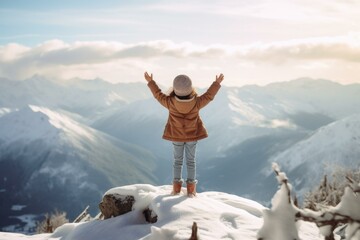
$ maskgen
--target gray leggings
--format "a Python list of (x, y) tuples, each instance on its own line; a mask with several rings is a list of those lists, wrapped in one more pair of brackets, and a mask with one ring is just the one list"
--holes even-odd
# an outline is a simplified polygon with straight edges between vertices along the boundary
[(173, 142), (174, 149), (173, 154), (174, 152), (173, 176), (175, 182), (182, 181), (182, 168), (183, 164), (184, 154), (185, 153), (186, 164), (187, 168), (187, 177), (186, 181), (189, 182), (197, 182), (196, 177), (196, 164), (195, 157), (197, 140), (193, 142)]

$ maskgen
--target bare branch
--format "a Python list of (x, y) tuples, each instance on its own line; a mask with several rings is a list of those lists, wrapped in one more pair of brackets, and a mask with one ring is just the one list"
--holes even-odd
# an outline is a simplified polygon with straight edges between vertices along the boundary
[(198, 235), (197, 233), (198, 229), (197, 224), (195, 221), (192, 226), (192, 232), (191, 236), (189, 240), (198, 240)]

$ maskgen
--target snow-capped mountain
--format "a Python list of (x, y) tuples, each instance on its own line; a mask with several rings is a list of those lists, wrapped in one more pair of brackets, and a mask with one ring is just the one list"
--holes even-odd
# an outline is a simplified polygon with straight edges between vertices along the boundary
[(315, 182), (319, 183), (323, 175), (326, 174), (330, 176), (335, 172), (337, 168), (356, 169), (360, 168), (360, 114), (356, 114), (337, 121), (330, 124), (319, 129), (309, 137), (295, 144), (279, 154), (269, 159), (269, 162), (277, 162), (288, 172), (292, 179), (293, 185), (297, 188), (299, 193), (310, 190)]
[(100, 79), (88, 80), (73, 79), (66, 82), (58, 82), (49, 80), (41, 76), (36, 76), (22, 81), (17, 81), (0, 78), (0, 87), (1, 91), (0, 106), (10, 108), (19, 108), (30, 105), (42, 106), (52, 108), (60, 108), (67, 111), (78, 114), (91, 120), (93, 120), (98, 116), (112, 109), (117, 109), (125, 104), (151, 96), (144, 84), (137, 83), (121, 84), (112, 84)]
[(199, 181), (198, 185), (201, 190), (223, 191), (242, 196), (267, 204), (277, 186), (276, 180), (272, 176), (268, 178), (268, 176), (262, 173), (263, 168), (268, 169), (271, 164), (267, 161), (273, 156), (284, 151), (308, 135), (303, 132), (289, 132), (279, 132), (253, 138), (246, 140), (239, 144), (230, 148), (221, 156), (211, 158), (206, 161), (199, 160), (197, 169)]
[[(214, 158), (209, 161), (199, 163), (198, 171), (199, 175), (203, 181), (200, 185), (203, 189), (222, 190), (229, 192), (247, 196), (252, 199), (256, 199), (263, 202), (270, 198), (271, 194), (276, 188), (276, 184), (273, 178), (273, 172), (269, 170), (269, 166), (273, 161), (279, 163), (287, 173), (300, 198), (313, 187), (319, 184), (324, 174), (331, 176), (337, 169), (356, 169), (360, 167), (360, 114), (356, 114), (346, 118), (338, 120), (320, 128), (313, 132), (293, 132), (295, 131), (272, 133), (274, 134), (249, 139), (238, 145), (228, 150), (224, 156)], [(237, 172), (232, 170), (237, 168)]]
[[(42, 214), (55, 208), (75, 213), (89, 204), (93, 207), (97, 205), (101, 196), (106, 189), (112, 186), (143, 182), (156, 183), (158, 176), (154, 174), (157, 164), (153, 155), (146, 150), (114, 138), (73, 120), (65, 115), (44, 107), (30, 106), (8, 113), (0, 118), (0, 195), (2, 200), (1, 227), (8, 221), (7, 216), (27, 213)], [(27, 206), (21, 211), (11, 212), (12, 205), (22, 205)]]
[(282, 83), (275, 83), (265, 86), (266, 91), (273, 96), (276, 96), (276, 102), (277, 102), (285, 107), (287, 113), (293, 113), (295, 114), (303, 112), (312, 113), (320, 113), (334, 119), (340, 119), (355, 113), (359, 113), (359, 108), (360, 104), (359, 100), (360, 90), (360, 85), (358, 84), (342, 85), (328, 80), (320, 79), (304, 78)]
[(167, 159), (171, 158), (171, 151), (166, 151), (169, 149), (168, 142), (161, 139), (163, 131), (167, 118), (167, 113), (165, 108), (160, 108), (158, 102), (150, 98), (147, 99), (131, 103), (123, 107), (114, 113), (100, 119), (90, 126), (94, 128), (107, 133), (115, 137), (146, 148), (155, 153), (160, 158)]
[[(32, 196), (41, 196), (47, 201), (71, 203), (66, 208), (81, 211), (84, 206), (97, 200), (75, 197), (79, 195), (99, 196), (102, 189), (108, 186), (141, 182), (167, 184), (171, 181), (172, 150), (171, 143), (161, 138), (167, 117), (167, 111), (152, 96), (145, 83), (127, 84), (111, 84), (99, 79), (85, 81), (77, 79), (62, 83), (46, 79), (40, 76), (22, 81), (0, 79), (0, 173), (4, 178), (0, 179), (0, 195), (11, 190), (15, 193), (11, 199), (6, 200), (7, 212), (0, 212), (6, 216), (19, 214), (43, 211), (48, 206), (40, 204), (42, 200), (34, 200)], [(326, 80), (299, 79), (292, 81), (264, 86), (222, 87), (214, 101), (201, 111), (201, 115), (210, 137), (199, 142), (197, 152), (199, 187), (200, 191), (215, 190), (244, 195), (262, 201), (269, 199), (276, 186), (275, 180), (267, 181), (263, 169), (267, 169), (271, 161), (282, 161), (280, 157), (298, 144), (319, 134), (321, 127), (332, 125), (353, 114), (360, 114), (360, 84), (342, 85)], [(355, 132), (338, 130), (332, 134), (339, 141), (326, 145), (327, 137), (316, 139), (324, 145), (319, 145), (314, 141), (308, 145), (318, 146), (318, 156), (322, 159), (329, 155), (327, 151), (334, 144), (339, 144), (337, 151), (350, 154), (340, 155), (353, 160), (358, 152), (348, 148), (353, 142), (351, 138)], [(295, 165), (288, 174), (290, 178), (299, 177), (296, 182), (301, 183), (301, 167), (309, 164)], [(10, 211), (12, 204), (28, 206), (18, 212)], [(64, 185), (81, 186), (80, 191), (70, 190), (62, 190)], [(341, 138), (348, 139), (348, 144), (342, 144)], [(291, 152), (302, 151), (304, 147), (299, 147)], [(322, 174), (320, 167), (314, 169), (318, 174)], [(199, 95), (207, 89), (198, 89)], [(30, 198), (33, 206), (28, 205)], [(342, 133), (348, 137), (340, 137)], [(61, 201), (65, 198), (71, 201)]]
[[(204, 158), (208, 159), (214, 156), (221, 156), (231, 148), (237, 146), (247, 140), (281, 132), (310, 132), (329, 123), (355, 113), (360, 113), (360, 85), (352, 85), (346, 86), (324, 80), (300, 79), (289, 82), (272, 84), (264, 87), (254, 86), (247, 86), (239, 88), (231, 87), (222, 87), (214, 101), (201, 111), (202, 118), (208, 130), (210, 137), (202, 141), (207, 150), (202, 153)], [(160, 139), (166, 119), (167, 111), (153, 99), (148, 99), (134, 102), (124, 107), (112, 114), (104, 115), (94, 122), (93, 127), (121, 139), (125, 138), (133, 143), (149, 148), (159, 156), (163, 155), (163, 144)], [(148, 134), (156, 135), (158, 138), (149, 139)], [(144, 133), (144, 137), (139, 137), (137, 133)], [(203, 93), (206, 89), (200, 89), (199, 94)], [(127, 138), (129, 134), (134, 137)], [(125, 121), (128, 124), (120, 124)], [(153, 146), (162, 146), (157, 148)]]

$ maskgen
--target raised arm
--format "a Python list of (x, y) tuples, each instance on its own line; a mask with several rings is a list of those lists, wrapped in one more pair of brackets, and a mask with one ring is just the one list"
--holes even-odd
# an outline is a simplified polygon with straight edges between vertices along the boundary
[(168, 96), (164, 94), (153, 79), (153, 74), (149, 75), (146, 71), (144, 74), (145, 80), (149, 83), (147, 84), (151, 91), (153, 95), (159, 102), (161, 104), (165, 107), (168, 108), (169, 104), (168, 103)]
[(221, 73), (218, 77), (217, 74), (215, 80), (206, 92), (198, 98), (198, 107), (201, 108), (205, 107), (210, 101), (212, 101), (219, 90), (221, 86), (220, 84), (224, 79), (224, 75)]

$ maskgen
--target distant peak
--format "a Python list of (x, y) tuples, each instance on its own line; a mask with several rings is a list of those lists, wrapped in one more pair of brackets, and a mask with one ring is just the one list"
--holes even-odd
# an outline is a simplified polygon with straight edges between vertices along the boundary
[(30, 80), (38, 80), (49, 81), (47, 80), (49, 79), (44, 76), (39, 74), (35, 74), (30, 77), (26, 79), (25, 80), (25, 81)]
[(38, 107), (29, 105), (21, 108), (17, 111), (12, 112), (0, 118), (0, 124), (1, 126), (0, 131), (0, 135), (2, 139), (9, 141), (15, 141), (21, 139), (31, 140), (40, 139), (44, 138), (45, 135), (48, 138), (57, 135), (57, 129), (54, 128), (50, 122), (50, 118), (44, 113), (40, 111)]
[(307, 77), (301, 77), (303, 78), (299, 78), (292, 80), (288, 81), (291, 83), (295, 83), (310, 84), (316, 84), (320, 83), (325, 84), (333, 84), (340, 85), (340, 84), (334, 81), (326, 79), (318, 79)]
[(30, 86), (36, 86), (40, 88), (42, 88), (42, 85), (48, 85), (46, 86), (53, 85), (58, 85), (58, 84), (57, 80), (46, 77), (46, 76), (36, 74), (31, 77), (23, 80), (24, 83), (29, 85)]
[(343, 86), (343, 85), (334, 81), (325, 79), (318, 79), (307, 77), (301, 77), (303, 78), (299, 78), (288, 81), (271, 83), (265, 86), (266, 87), (277, 87), (282, 86), (299, 87), (301, 88), (306, 87), (310, 87), (319, 86), (323, 87), (330, 86)]

